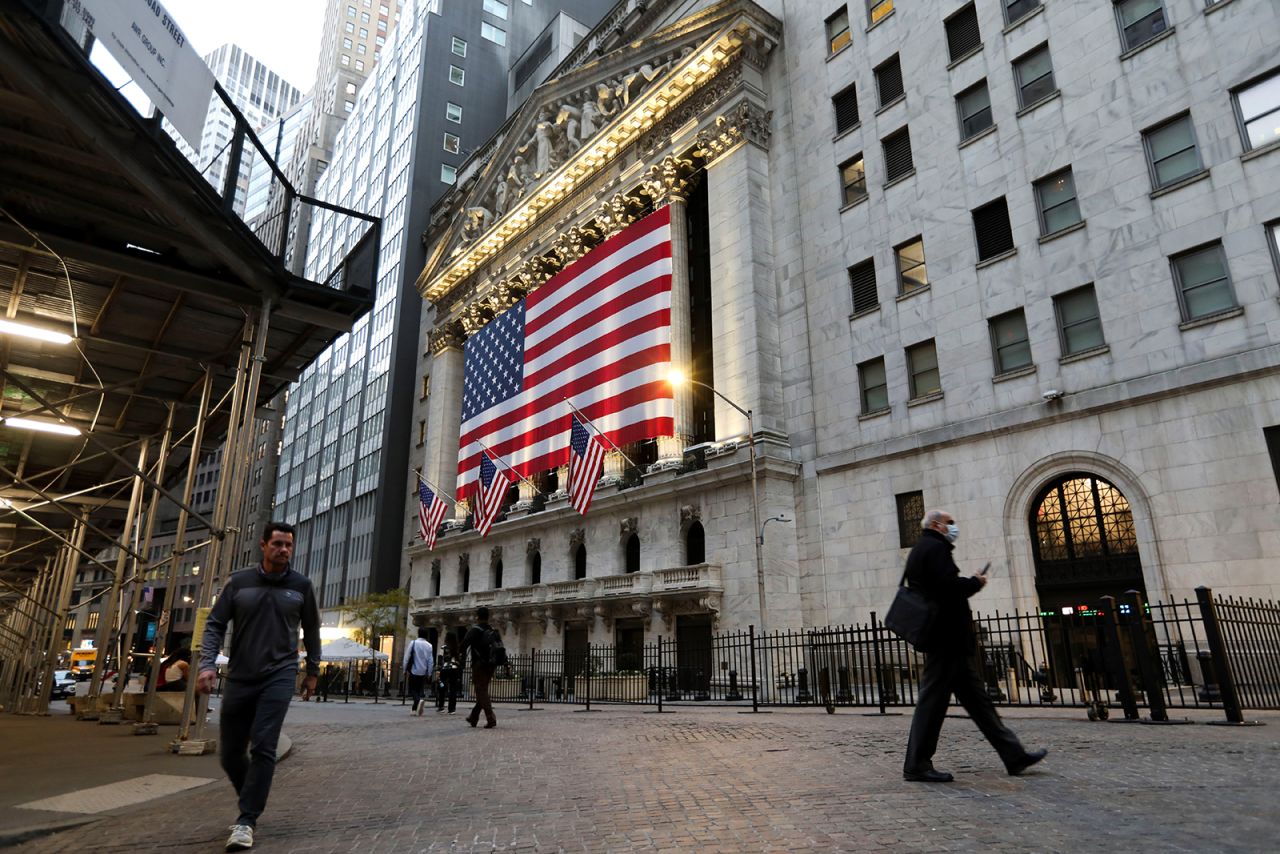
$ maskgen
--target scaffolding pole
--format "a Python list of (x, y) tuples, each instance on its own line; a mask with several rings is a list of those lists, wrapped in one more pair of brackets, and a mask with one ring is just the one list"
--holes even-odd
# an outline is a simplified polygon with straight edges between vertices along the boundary
[[(53, 678), (53, 673), (57, 660), (59, 647), (63, 641), (64, 629), (69, 611), (69, 604), (79, 564), (76, 554), (73, 552), (68, 554), (65, 568), (62, 574), (58, 592), (56, 609), (51, 616), (52, 624), (41, 672), (42, 678), (37, 681), (40, 686), (39, 694), (33, 699), (34, 713), (47, 716)], [(79, 547), (83, 546), (88, 513), (86, 509), (77, 521), (74, 537)]]

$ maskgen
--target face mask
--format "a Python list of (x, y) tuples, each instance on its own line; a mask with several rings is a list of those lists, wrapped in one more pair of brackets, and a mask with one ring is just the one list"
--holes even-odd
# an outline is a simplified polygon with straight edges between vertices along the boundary
[(947, 525), (947, 531), (945, 535), (948, 542), (953, 543), (958, 539), (959, 533), (959, 529), (957, 524), (953, 522)]

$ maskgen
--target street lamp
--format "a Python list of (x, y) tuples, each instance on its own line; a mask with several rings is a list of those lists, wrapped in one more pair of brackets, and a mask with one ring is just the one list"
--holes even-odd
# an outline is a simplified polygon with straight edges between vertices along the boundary
[(753, 520), (753, 527), (760, 622), (760, 635), (767, 632), (767, 618), (763, 553), (763, 526), (760, 519), (758, 488), (757, 460), (752, 409), (743, 408), (710, 385), (687, 376), (677, 369), (672, 369), (669, 374), (669, 380), (674, 387), (687, 383), (707, 389), (746, 418), (748, 427)]

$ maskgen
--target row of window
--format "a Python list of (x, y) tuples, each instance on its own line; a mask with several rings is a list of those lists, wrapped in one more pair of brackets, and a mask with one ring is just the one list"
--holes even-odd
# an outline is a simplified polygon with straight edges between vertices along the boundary
[[(1238, 309), (1224, 250), (1219, 240), (1170, 256), (1171, 272), (1183, 318), (1188, 321), (1221, 315)], [(1102, 351), (1106, 346), (1094, 287), (1091, 283), (1052, 297), (1062, 359)], [(994, 376), (1010, 375), (1033, 367), (1024, 309), (1019, 308), (988, 319)], [(905, 348), (909, 401), (927, 399), (942, 392), (935, 341), (930, 339)], [(884, 356), (857, 364), (862, 414), (869, 415), (887, 411), (890, 407)], [(900, 279), (912, 285), (923, 277), (924, 265), (922, 247), (918, 239), (906, 245), (908, 251), (899, 255)], [(870, 259), (848, 270), (855, 290), (869, 279), (874, 290), (874, 268)], [(1280, 270), (1280, 220), (1266, 225), (1273, 254)]]

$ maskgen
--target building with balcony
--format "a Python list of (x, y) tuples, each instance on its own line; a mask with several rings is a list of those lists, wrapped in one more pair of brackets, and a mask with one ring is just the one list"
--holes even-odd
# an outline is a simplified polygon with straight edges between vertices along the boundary
[[(784, 628), (861, 621), (888, 608), (926, 508), (945, 507), (959, 519), (958, 564), (969, 572), (992, 560), (995, 575), (976, 607), (1058, 612), (1133, 588), (1152, 598), (1192, 597), (1195, 586), (1270, 599), (1280, 594), (1280, 344), (1280, 251), (1280, 60), (1262, 33), (1280, 30), (1280, 8), (1269, 2), (1125, 2), (786, 3), (765, 1), (623, 0), (458, 174), (458, 186), (438, 204), (419, 290), (425, 301), (416, 461), (447, 492), (458, 476), (464, 349), (480, 330), (629, 223), (668, 207), (672, 226), (671, 362), (706, 388), (674, 389), (674, 434), (624, 447), (635, 468), (612, 452), (587, 517), (568, 506), (565, 469), (526, 473), (486, 538), (474, 530), (465, 501), (444, 524), (436, 548), (410, 547), (415, 622), (451, 629), (474, 604), (490, 604), (515, 648), (614, 640), (635, 619), (647, 635), (748, 627)], [(666, 596), (666, 579), (687, 569), (700, 575), (697, 594)], [(522, 158), (544, 133), (552, 140), (545, 163), (531, 170)], [(593, 115), (589, 127), (546, 127), (546, 115)], [(757, 537), (765, 592), (758, 593)]]

